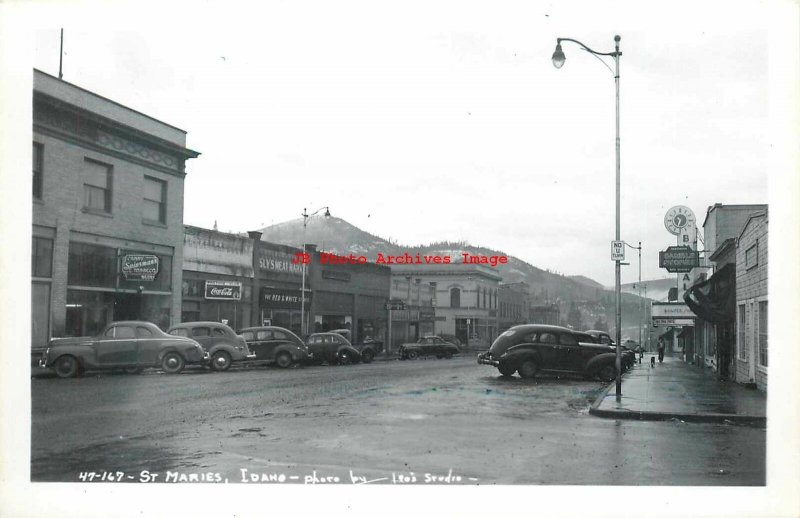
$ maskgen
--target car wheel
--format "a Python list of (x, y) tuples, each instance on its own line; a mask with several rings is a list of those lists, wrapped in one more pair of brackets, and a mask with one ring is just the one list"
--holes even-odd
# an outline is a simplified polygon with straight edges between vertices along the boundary
[(502, 364), (498, 365), (498, 370), (502, 376), (509, 377), (513, 375), (516, 370), (517, 369), (513, 366), (508, 364)]
[(124, 369), (124, 373), (132, 375), (140, 374), (143, 370), (143, 368), (139, 367), (129, 367)]
[(407, 358), (412, 360), (417, 359), (419, 355), (417, 351), (413, 350), (407, 352)]
[(74, 356), (65, 355), (57, 359), (53, 366), (58, 377), (63, 378), (69, 378), (77, 376), (79, 369), (79, 362)]
[(368, 349), (363, 351), (362, 352), (362, 361), (365, 363), (369, 363), (373, 361), (375, 354), (372, 350)]
[(281, 368), (287, 368), (291, 366), (293, 362), (291, 355), (287, 352), (283, 352), (278, 354), (276, 358), (276, 365)]
[(161, 365), (163, 371), (169, 374), (177, 374), (181, 372), (185, 366), (185, 362), (183, 358), (179, 353), (175, 352), (169, 352), (164, 356), (162, 360)]
[(227, 352), (223, 351), (217, 351), (213, 356), (211, 360), (211, 366), (213, 370), (218, 371), (225, 371), (229, 369), (232, 363), (231, 357)]
[(600, 369), (597, 373), (597, 377), (604, 382), (608, 382), (612, 381), (616, 379), (616, 367), (611, 364), (607, 364)]
[(517, 370), (520, 376), (525, 379), (532, 379), (535, 377), (538, 367), (536, 363), (532, 360), (525, 360), (519, 367)]
[(338, 363), (341, 365), (348, 365), (352, 363), (352, 358), (349, 352), (345, 351), (342, 351), (338, 356)]

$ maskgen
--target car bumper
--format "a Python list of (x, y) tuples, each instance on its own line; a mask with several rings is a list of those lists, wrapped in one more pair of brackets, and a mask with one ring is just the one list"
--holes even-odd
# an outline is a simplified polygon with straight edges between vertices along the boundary
[(499, 361), (491, 358), (491, 356), (488, 352), (486, 353), (482, 353), (478, 355), (477, 360), (477, 364), (488, 365), (496, 367), (499, 365)]

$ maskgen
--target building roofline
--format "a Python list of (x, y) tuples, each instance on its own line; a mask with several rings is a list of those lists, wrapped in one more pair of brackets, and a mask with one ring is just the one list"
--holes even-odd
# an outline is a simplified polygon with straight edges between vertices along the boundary
[(187, 131), (162, 121), (151, 116), (131, 108), (118, 102), (91, 91), (42, 71), (38, 69), (34, 68), (34, 72), (38, 73), (68, 85), (81, 91), (103, 100), (131, 112), (144, 117), (170, 128), (181, 132), (187, 135)]
[(723, 254), (729, 249), (735, 246), (736, 238), (726, 238), (708, 258), (708, 259), (716, 263), (716, 259)]
[(728, 204), (716, 203), (707, 208), (706, 216), (702, 225), (704, 228), (712, 210), (719, 208), (730, 208), (734, 209), (743, 208), (751, 208), (754, 210), (760, 210), (767, 206), (764, 204)]
[(768, 210), (763, 210), (754, 213), (750, 215), (745, 223), (736, 239), (737, 243), (737, 247), (739, 241), (743, 235), (752, 220), (768, 216)]

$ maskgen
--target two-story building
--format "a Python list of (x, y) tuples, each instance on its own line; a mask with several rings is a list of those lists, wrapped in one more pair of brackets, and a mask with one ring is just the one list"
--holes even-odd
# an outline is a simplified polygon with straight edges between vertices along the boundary
[(392, 276), (410, 277), (415, 284), (418, 278), (421, 285), (434, 285), (435, 301), (435, 334), (455, 335), (463, 345), (472, 348), (487, 348), (498, 334), (497, 312), (498, 308), (498, 291), (502, 278), (494, 268), (473, 264), (454, 263), (430, 265), (391, 265)]
[(530, 318), (530, 296), (528, 283), (523, 282), (500, 284), (498, 290), (498, 331), (501, 333), (513, 326), (528, 323)]
[[(707, 280), (727, 264), (733, 263), (729, 248), (738, 237), (741, 230), (752, 214), (766, 210), (767, 204), (738, 204), (728, 205), (717, 203), (708, 207), (703, 227), (705, 257), (703, 265), (707, 268), (694, 269), (689, 275), (691, 286), (696, 286)], [(716, 326), (718, 322), (710, 321), (698, 316), (693, 329), (692, 340), (686, 351), (687, 360), (701, 366), (709, 367), (723, 374), (727, 374), (727, 370), (732, 347), (732, 337), (728, 336), (729, 330)], [(721, 342), (726, 349), (718, 352), (717, 347)], [(722, 279), (718, 276), (715, 285)], [(717, 337), (717, 332), (725, 334)], [(724, 369), (720, 362), (726, 363)], [(731, 312), (728, 318), (734, 318)]]
[(180, 321), (183, 251), (183, 205), (185, 162), (200, 153), (187, 148), (185, 131), (40, 71), (34, 70), (33, 113), (32, 348), (43, 348), (51, 336), (77, 336), (94, 334), (110, 321), (128, 319), (150, 320), (163, 328)]

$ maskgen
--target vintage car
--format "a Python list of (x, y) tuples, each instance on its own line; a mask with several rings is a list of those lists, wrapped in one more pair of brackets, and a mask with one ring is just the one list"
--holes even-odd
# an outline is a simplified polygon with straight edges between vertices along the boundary
[[(588, 330), (583, 332), (583, 333), (592, 337), (594, 343), (609, 345), (612, 349), (616, 350), (616, 343), (608, 332), (600, 330)], [(624, 343), (621, 347), (621, 356), (622, 366), (624, 370), (630, 369), (636, 361), (636, 353)]]
[(263, 361), (269, 364), (274, 364), (282, 368), (287, 368), (293, 365), (301, 363), (309, 359), (309, 353), (305, 343), (291, 331), (282, 327), (272, 326), (242, 328), (239, 333), (244, 339), (255, 356), (255, 361)]
[(312, 356), (311, 362), (315, 364), (319, 364), (326, 362), (330, 365), (344, 365), (361, 362), (361, 355), (357, 349), (345, 338), (341, 334), (329, 332), (327, 333), (315, 333), (309, 336), (306, 342), (308, 349)]
[(201, 364), (209, 360), (209, 356), (198, 342), (189, 338), (172, 336), (164, 332), (153, 323), (142, 321), (120, 321), (109, 324), (97, 337), (53, 338), (39, 363), (41, 367), (52, 368), (58, 377), (65, 378), (77, 376), (90, 369), (124, 369), (128, 372), (135, 373), (146, 367), (159, 367), (167, 373), (174, 374), (180, 373), (186, 364)]
[(598, 378), (604, 381), (610, 381), (616, 378), (615, 355), (606, 344), (579, 343), (579, 337), (572, 330), (559, 326), (532, 324), (525, 324), (512, 327), (500, 335), (486, 352), (478, 355), (478, 363), (496, 367), (503, 376), (510, 376), (517, 371), (522, 378), (533, 378), (540, 372), (580, 374), (588, 378)]
[(329, 332), (339, 334), (348, 340), (355, 349), (359, 351), (362, 363), (368, 363), (372, 362), (376, 355), (383, 352), (383, 342), (375, 340), (368, 336), (362, 342), (357, 344), (352, 342), (352, 332), (348, 329), (334, 329)]
[(214, 371), (227, 371), (233, 362), (237, 362), (255, 359), (255, 355), (250, 353), (248, 346), (243, 337), (238, 335), (227, 325), (217, 322), (200, 322), (188, 322), (175, 325), (169, 328), (167, 333), (174, 336), (181, 336), (191, 338), (201, 344), (210, 357), (210, 366)]
[(453, 355), (459, 354), (460, 350), (456, 345), (437, 336), (427, 336), (420, 338), (417, 342), (403, 343), (398, 349), (398, 353), (401, 360), (410, 359), (415, 359), (421, 356), (430, 356), (434, 355), (438, 358), (452, 358)]

